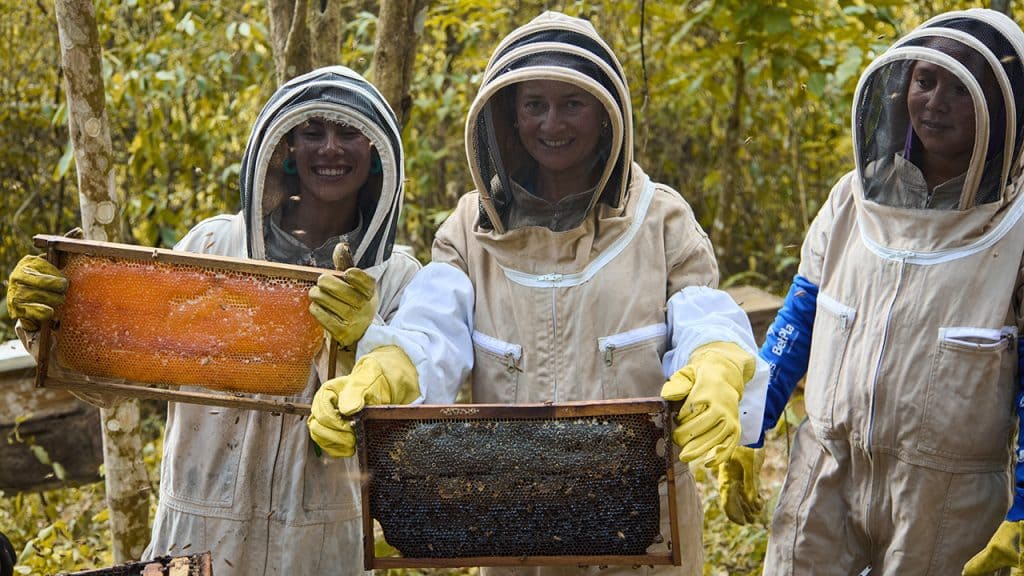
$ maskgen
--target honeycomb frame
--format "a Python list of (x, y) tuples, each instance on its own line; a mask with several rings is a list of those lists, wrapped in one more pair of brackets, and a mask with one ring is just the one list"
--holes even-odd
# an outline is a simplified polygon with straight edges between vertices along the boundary
[[(622, 400), (511, 405), (479, 404), (400, 406), (369, 406), (355, 416), (360, 468), (365, 569), (466, 567), (481, 566), (604, 566), (681, 565), (670, 408), (660, 397)], [(375, 521), (398, 556), (377, 556), (374, 539)], [(662, 532), (659, 488), (667, 491), (668, 534)]]
[(67, 295), (55, 321), (44, 325), (40, 331), (37, 387), (298, 414), (308, 413), (309, 405), (289, 400), (304, 390), (316, 355), (325, 341), (323, 329), (308, 312), (308, 290), (325, 269), (45, 235), (33, 237), (37, 247), (44, 248), (50, 262), (72, 276)]
[(207, 551), (201, 553), (184, 556), (163, 556), (144, 561), (132, 561), (105, 568), (94, 569), (72, 572), (61, 572), (57, 576), (213, 576), (213, 557), (211, 552)]

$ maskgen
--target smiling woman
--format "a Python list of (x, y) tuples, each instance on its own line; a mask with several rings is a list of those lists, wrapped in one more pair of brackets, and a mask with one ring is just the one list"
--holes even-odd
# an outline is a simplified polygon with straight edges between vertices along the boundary
[(536, 196), (552, 202), (592, 189), (597, 184), (601, 167), (597, 161), (597, 152), (602, 136), (608, 129), (608, 114), (594, 96), (579, 87), (563, 82), (547, 80), (534, 80), (515, 85), (515, 126), (524, 149), (537, 163), (533, 192)]
[[(347, 417), (365, 404), (384, 403), (413, 386), (426, 404), (451, 403), (467, 378), (473, 402), (487, 404), (560, 403), (660, 396), (670, 401), (686, 399), (673, 422), (672, 438), (679, 450), (662, 456), (679, 459), (674, 474), (678, 530), (673, 533), (667, 487), (659, 501), (658, 537), (647, 553), (683, 552), (672, 557), (680, 566), (661, 566), (646, 573), (694, 576), (702, 572), (701, 507), (693, 475), (683, 462), (701, 460), (711, 467), (726, 463), (742, 442), (757, 439), (768, 364), (754, 362), (755, 341), (746, 315), (729, 295), (717, 289), (718, 272), (711, 245), (681, 193), (650, 179), (633, 159), (632, 109), (626, 74), (614, 53), (588, 21), (548, 11), (503, 37), (489, 61), (466, 119), (466, 150), (476, 191), (465, 195), (436, 233), (431, 262), (407, 285), (401, 308), (390, 323), (369, 325), (357, 347), (368, 376), (338, 378), (325, 384), (314, 397), (310, 431), (320, 445), (355, 446), (355, 436)], [(597, 571), (569, 566), (503, 570), (488, 566), (480, 574), (591, 574)], [(580, 515), (596, 518), (598, 502), (617, 498), (609, 492), (586, 494), (571, 496)], [(543, 548), (553, 540), (525, 529), (515, 536)], [(629, 566), (601, 570), (602, 575), (637, 573)], [(588, 536), (576, 535), (565, 540), (579, 551)], [(555, 474), (559, 464), (546, 461), (538, 465)]]
[(283, 204), (280, 224), (283, 229), (302, 241), (309, 248), (317, 248), (330, 238), (352, 231), (358, 224), (356, 216), (360, 189), (365, 185), (374, 165), (380, 173), (380, 162), (368, 137), (352, 126), (319, 118), (312, 118), (299, 125), (288, 134), (289, 156), (285, 161), (286, 172), (295, 178), (291, 184), (298, 192)]

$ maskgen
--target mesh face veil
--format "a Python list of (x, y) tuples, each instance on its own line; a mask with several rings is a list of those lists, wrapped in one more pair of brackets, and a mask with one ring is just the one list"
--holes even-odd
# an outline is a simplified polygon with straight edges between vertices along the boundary
[(390, 257), (397, 230), (397, 222), (402, 204), (404, 173), (402, 144), (395, 115), (379, 91), (357, 73), (343, 66), (330, 66), (292, 79), (278, 89), (265, 106), (254, 125), (242, 160), (241, 179), (242, 202), (249, 231), (249, 257), (264, 258), (263, 222), (292, 191), (283, 163), (287, 153), (286, 134), (295, 127), (310, 119), (321, 119), (354, 127), (369, 139), (379, 157), (382, 169), (379, 174), (372, 174), (360, 192), (359, 208), (365, 228), (363, 239), (353, 250), (354, 262), (360, 269), (379, 264)]
[(915, 30), (875, 60), (862, 75), (854, 99), (853, 128), (858, 175), (866, 199), (898, 208), (961, 210), (1003, 200), (1003, 191), (1020, 156), (1021, 120), (1020, 91), (1024, 90), (1019, 28), (1015, 36), (1006, 32), (1017, 26), (996, 11), (972, 10), (945, 14)]
[(517, 83), (534, 80), (554, 80), (578, 87), (596, 99), (608, 116), (593, 158), (597, 184), (591, 196), (573, 208), (574, 212), (556, 226), (559, 230), (578, 225), (599, 201), (613, 207), (619, 206), (627, 184), (632, 160), (632, 131), (630, 97), (621, 66), (615, 56), (588, 22), (549, 11), (508, 35), (497, 47), (486, 69), (480, 90), (469, 111), (466, 127), (467, 154), (476, 187), (481, 195), (481, 225), (501, 233), (509, 228), (510, 214), (516, 207), (516, 192), (528, 187), (536, 163), (523, 146), (515, 126), (514, 97)]

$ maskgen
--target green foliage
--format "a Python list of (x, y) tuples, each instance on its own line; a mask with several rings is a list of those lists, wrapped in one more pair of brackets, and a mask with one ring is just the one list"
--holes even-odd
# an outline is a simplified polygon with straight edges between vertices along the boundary
[[(132, 243), (169, 248), (191, 226), (206, 216), (239, 209), (238, 173), (241, 157), (253, 120), (275, 86), (263, 3), (130, 0), (102, 0), (95, 4), (103, 49), (103, 70), (115, 165), (115, 185), (124, 202), (122, 216), (131, 231)], [(5, 16), (0, 23), (0, 67), (3, 73), (0, 90), (5, 105), (0, 108), (0, 188), (0, 270), (4, 282), (20, 255), (33, 251), (31, 237), (38, 233), (63, 233), (80, 223), (74, 161), (68, 136), (56, 25), (52, 5), (1, 0)], [(12, 338), (10, 321), (0, 323), (0, 337)]]
[(97, 12), (101, 43), (105, 46), (103, 68), (114, 142), (118, 188), (126, 200), (125, 212), (137, 244), (170, 247), (191, 226), (206, 216), (239, 209), (238, 173), (241, 157), (254, 118), (273, 89), (273, 65), (267, 38), (267, 25), (261, 4), (208, 2), (133, 1), (100, 3)]
[[(549, 7), (589, 18), (615, 50), (627, 72), (633, 96), (637, 160), (651, 176), (680, 190), (717, 246), (724, 285), (752, 283), (781, 294), (796, 270), (803, 233), (838, 176), (852, 167), (849, 131), (851, 99), (860, 71), (897, 37), (938, 11), (976, 6), (974, 2), (943, 0), (781, 0), (687, 0), (676, 2), (605, 0), (462, 0), (431, 3), (424, 20), (411, 89), (414, 105), (404, 130), (408, 190), (399, 238), (426, 260), (435, 229), (454, 207), (458, 197), (471, 188), (463, 143), (464, 119), (492, 49), (503, 35)], [(168, 247), (201, 218), (239, 209), (238, 168), (252, 122), (275, 86), (265, 3), (240, 0), (96, 0), (97, 18), (104, 50), (103, 70), (115, 163), (115, 186), (124, 199), (122, 216), (136, 244)], [(74, 161), (68, 138), (56, 27), (51, 3), (0, 0), (0, 126), (0, 285), (23, 254), (33, 251), (32, 234), (65, 232), (79, 223)], [(3, 495), (0, 528), (11, 536), (21, 553), (19, 573), (46, 573), (111, 563), (101, 484), (34, 495)], [(767, 538), (767, 526), (733, 527), (718, 512), (713, 479), (704, 478), (709, 573), (754, 574)], [(344, 24), (343, 52), (338, 61), (370, 76), (376, 14), (361, 12)], [(5, 306), (0, 305), (0, 338), (14, 337)], [(153, 465), (160, 452), (157, 439), (147, 445), (147, 463)]]
[(4, 495), (4, 506), (0, 507), (0, 528), (10, 539), (18, 554), (15, 574), (51, 574), (61, 571), (77, 570), (84, 566), (102, 566), (112, 564), (109, 531), (106, 527), (107, 514), (101, 482), (78, 488), (70, 488), (35, 494)]

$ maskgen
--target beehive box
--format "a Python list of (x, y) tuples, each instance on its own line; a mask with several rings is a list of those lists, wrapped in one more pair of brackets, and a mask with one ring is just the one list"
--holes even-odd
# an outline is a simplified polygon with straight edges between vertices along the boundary
[(783, 303), (783, 299), (760, 288), (749, 286), (737, 286), (726, 289), (726, 291), (746, 313), (750, 322), (755, 340), (759, 343), (764, 341), (768, 328), (775, 319), (777, 313)]
[[(652, 565), (681, 563), (678, 533), (668, 407), (659, 399), (523, 405), (380, 406), (366, 408), (356, 420), (362, 481), (365, 568), (561, 565)], [(378, 521), (388, 544), (399, 551), (400, 557), (376, 557), (373, 539), (373, 520)], [(659, 488), (667, 489), (671, 533), (661, 534)]]
[[(60, 268), (70, 282), (67, 294), (54, 322), (41, 330), (39, 385), (74, 390), (288, 412), (304, 412), (308, 407), (278, 400), (248, 397), (253, 394), (287, 397), (300, 393), (308, 381), (313, 359), (323, 342), (323, 330), (308, 311), (308, 290), (325, 270), (257, 261), (50, 236), (36, 236), (36, 245), (47, 249), (48, 258)], [(182, 387), (202, 387), (209, 393)]]
[(0, 343), (0, 489), (10, 495), (17, 492), (39, 491), (100, 481), (99, 470), (103, 455), (99, 411), (63, 390), (38, 389), (35, 385), (36, 362), (17, 339)]

